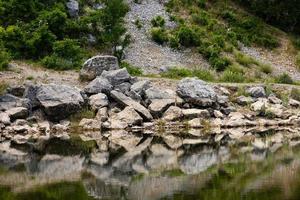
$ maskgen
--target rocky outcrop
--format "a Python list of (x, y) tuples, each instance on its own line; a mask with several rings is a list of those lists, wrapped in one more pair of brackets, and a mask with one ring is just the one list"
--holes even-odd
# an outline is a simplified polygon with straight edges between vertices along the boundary
[(80, 72), (80, 78), (84, 80), (92, 80), (98, 76), (100, 76), (104, 70), (109, 71), (118, 69), (119, 67), (117, 58), (113, 56), (94, 56), (86, 61), (83, 66), (83, 67)]
[(178, 83), (177, 90), (177, 94), (187, 102), (192, 104), (196, 106), (206, 107), (211, 106), (217, 101), (217, 95), (213, 88), (205, 82), (196, 78), (186, 78), (182, 80)]

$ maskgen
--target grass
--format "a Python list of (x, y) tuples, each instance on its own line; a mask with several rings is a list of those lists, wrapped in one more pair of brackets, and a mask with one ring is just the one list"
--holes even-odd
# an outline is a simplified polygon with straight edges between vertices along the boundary
[(215, 78), (214, 74), (211, 70), (199, 69), (190, 69), (178, 67), (174, 67), (169, 69), (168, 70), (168, 71), (161, 73), (161, 76), (165, 78), (175, 79), (179, 79), (187, 77), (196, 77), (202, 80), (211, 82), (215, 80)]
[(1, 83), (0, 84), (0, 95), (3, 95), (6, 91), (7, 87), (8, 89), (8, 84), (4, 82), (3, 82)]
[(256, 60), (249, 56), (243, 54), (239, 52), (234, 52), (234, 55), (237, 62), (243, 66), (248, 67), (249, 67), (254, 64), (255, 65), (259, 64), (258, 63)]
[(243, 83), (245, 81), (245, 77), (244, 77), (243, 73), (233, 71), (229, 70), (228, 70), (224, 71), (224, 72), (220, 78), (220, 81), (224, 82), (228, 82)]
[(272, 65), (266, 64), (260, 64), (259, 66), (259, 70), (264, 73), (267, 74), (271, 74), (273, 71), (272, 67), (270, 66)]
[(277, 83), (284, 84), (293, 84), (295, 83), (291, 77), (286, 73), (284, 73), (280, 75), (275, 78), (275, 82)]
[(294, 87), (291, 91), (290, 97), (298, 101), (300, 101), (300, 90), (295, 88)]
[(142, 76), (143, 74), (143, 73), (142, 69), (139, 68), (132, 65), (128, 63), (123, 61), (122, 63), (121, 61), (121, 66), (122, 68), (126, 68), (129, 74), (133, 76)]
[[(299, 70), (300, 70), (300, 52), (298, 52), (298, 54), (296, 56), (296, 65)], [(300, 40), (300, 39), (299, 38), (299, 40)]]

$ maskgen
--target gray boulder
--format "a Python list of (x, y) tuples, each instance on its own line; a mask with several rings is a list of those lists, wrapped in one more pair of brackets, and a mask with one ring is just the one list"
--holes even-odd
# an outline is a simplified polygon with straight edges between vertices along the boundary
[(109, 81), (111, 85), (116, 86), (121, 84), (125, 82), (129, 82), (131, 78), (130, 74), (128, 72), (125, 68), (121, 69), (120, 69), (108, 71), (103, 71), (100, 77)]
[(128, 106), (132, 107), (136, 111), (147, 121), (151, 121), (153, 118), (149, 111), (143, 106), (139, 103), (135, 101), (129, 97), (120, 92), (113, 90), (112, 92), (111, 90), (110, 96), (116, 101), (120, 104), (124, 106)]
[(61, 120), (66, 118), (72, 114), (78, 112), (84, 104), (85, 100), (82, 95), (79, 89), (78, 89), (74, 87), (63, 85), (50, 84), (46, 84), (38, 87), (36, 94), (36, 98), (39, 102), (43, 110), (48, 117), (53, 120)]
[(247, 90), (247, 91), (250, 95), (251, 96), (255, 98), (266, 97), (266, 93), (264, 87), (260, 86), (254, 86), (256, 87), (252, 87)]
[(25, 98), (21, 98), (14, 96), (10, 94), (6, 94), (1, 96), (0, 97), (0, 111), (5, 111), (12, 108), (17, 107), (25, 107), (29, 109), (31, 108), (31, 103), (29, 99)]
[(172, 106), (164, 113), (163, 118), (164, 120), (169, 121), (175, 121), (180, 120), (184, 116), (181, 108), (174, 106)]
[(146, 99), (151, 101), (155, 99), (175, 99), (176, 94), (173, 91), (169, 90), (163, 90), (160, 88), (154, 87), (152, 87), (148, 89), (145, 92), (145, 97)]
[(196, 78), (186, 78), (182, 80), (181, 80), (177, 86), (177, 94), (187, 102), (196, 105), (204, 107), (210, 106), (217, 102), (217, 95), (212, 86), (209, 85), (205, 82)]
[(131, 91), (133, 91), (139, 95), (141, 96), (144, 95), (145, 91), (150, 88), (150, 86), (151, 82), (148, 80), (142, 80), (144, 81), (139, 81), (135, 83), (131, 86)]
[(83, 66), (83, 67), (80, 72), (80, 78), (86, 80), (92, 80), (98, 76), (100, 76), (105, 69), (107, 71), (119, 69), (118, 61), (116, 57), (112, 56), (94, 56), (86, 61)]
[(157, 100), (153, 100), (151, 104), (150, 104), (148, 108), (154, 118), (160, 118), (162, 115), (170, 106), (175, 104), (175, 100), (167, 99), (161, 100), (155, 99)]
[(84, 89), (85, 93), (90, 94), (94, 94), (103, 93), (108, 94), (113, 88), (113, 87), (107, 79), (104, 79), (100, 77), (97, 77), (97, 78), (90, 82)]
[(78, 17), (79, 9), (79, 3), (75, 0), (68, 0), (70, 1), (66, 3), (66, 5), (68, 9), (69, 15), (72, 17)]

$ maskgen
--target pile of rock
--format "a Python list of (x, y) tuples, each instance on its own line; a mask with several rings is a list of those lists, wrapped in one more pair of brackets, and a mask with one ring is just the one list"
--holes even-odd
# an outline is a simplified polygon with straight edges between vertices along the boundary
[[(8, 90), (6, 94), (0, 97), (0, 129), (4, 134), (15, 132), (34, 135), (43, 130), (42, 134), (53, 133), (60, 133), (67, 130), (70, 123), (62, 120), (68, 119), (71, 115), (86, 107), (95, 113), (95, 119), (82, 119), (79, 124), (82, 129), (89, 130), (114, 129), (124, 129), (132, 127), (157, 127), (162, 124), (166, 125), (174, 121), (182, 123), (187, 121), (187, 125), (194, 128), (221, 127), (261, 126), (280, 125), (291, 125), (299, 122), (299, 117), (294, 107), (300, 107), (300, 102), (291, 99), (288, 106), (284, 106), (281, 100), (273, 94), (267, 95), (263, 86), (248, 87), (247, 92), (249, 96), (240, 96), (232, 100), (233, 92), (221, 86), (213, 86), (196, 78), (185, 78), (178, 83), (176, 91), (153, 86), (149, 80), (139, 80), (129, 74), (125, 68), (119, 68), (116, 58), (109, 56), (96, 56), (87, 61), (81, 71), (81, 77), (92, 79), (83, 90), (71, 86), (51, 84), (32, 85), (13, 87)], [(43, 122), (47, 123), (46, 127)]]

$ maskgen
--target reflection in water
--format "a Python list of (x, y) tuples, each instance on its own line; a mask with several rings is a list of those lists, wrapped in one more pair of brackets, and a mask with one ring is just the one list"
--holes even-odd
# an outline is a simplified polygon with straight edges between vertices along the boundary
[(268, 130), (237, 133), (226, 130), (218, 134), (172, 134), (162, 133), (154, 135), (135, 134), (122, 131), (106, 133), (96, 139), (86, 136), (81, 139), (77, 136), (67, 140), (52, 139), (42, 144), (29, 146), (26, 151), (10, 142), (0, 143), (0, 200), (28, 199), (32, 200), (39, 199), (123, 199), (142, 200), (165, 199), (179, 199), (230, 200), (241, 199), (246, 200), (263, 199), (278, 200), (285, 199), (289, 200), (300, 199), (300, 155), (299, 136), (298, 132)]

